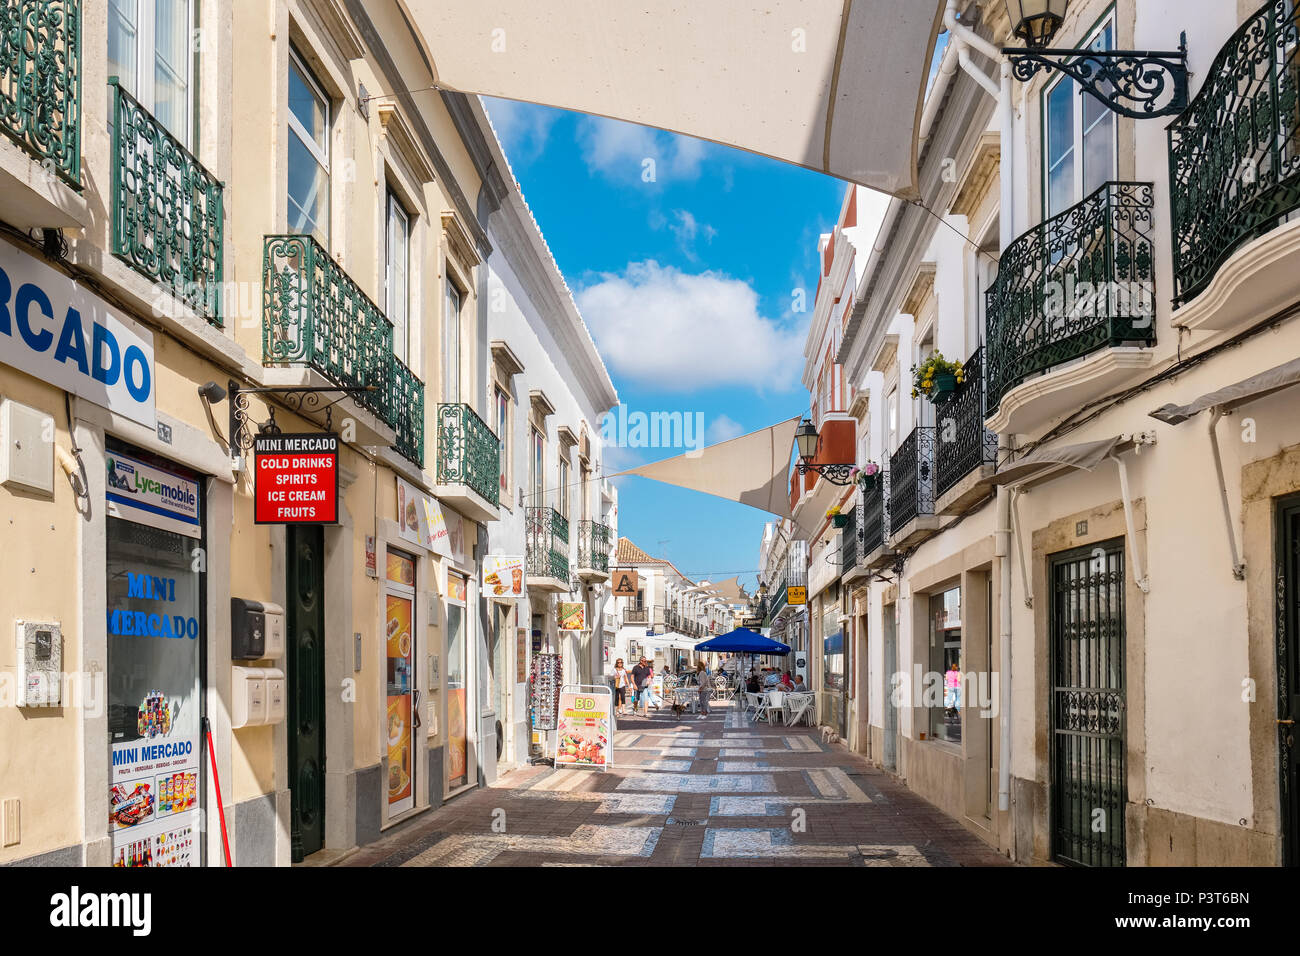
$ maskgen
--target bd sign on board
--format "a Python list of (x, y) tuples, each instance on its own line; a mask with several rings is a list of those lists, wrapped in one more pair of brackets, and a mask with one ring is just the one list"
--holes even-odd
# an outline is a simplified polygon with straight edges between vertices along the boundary
[(301, 523), (336, 523), (338, 512), (338, 474), (339, 440), (337, 435), (321, 433), (257, 436), (254, 448), (256, 523), (296, 524)]
[(60, 272), (0, 240), (0, 361), (152, 429), (156, 428), (154, 348), (151, 333)]

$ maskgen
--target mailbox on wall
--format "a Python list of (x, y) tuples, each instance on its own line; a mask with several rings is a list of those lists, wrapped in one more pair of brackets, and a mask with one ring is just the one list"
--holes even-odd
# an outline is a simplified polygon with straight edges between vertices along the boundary
[(284, 610), (278, 605), (239, 598), (231, 598), (231, 652), (233, 660), (256, 660), (283, 657), (285, 633)]

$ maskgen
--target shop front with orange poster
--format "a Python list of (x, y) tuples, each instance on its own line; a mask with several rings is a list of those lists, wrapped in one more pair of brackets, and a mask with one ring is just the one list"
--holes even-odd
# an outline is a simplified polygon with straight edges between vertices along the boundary
[(415, 636), (415, 560), (400, 552), (388, 550), (385, 564), (386, 638), (386, 686), (387, 716), (384, 733), (387, 745), (387, 783), (388, 815), (390, 819), (413, 808), (415, 804), (417, 766), (414, 725), (417, 718), (416, 693), (414, 686)]
[(467, 630), (468, 626), (468, 577), (448, 568), (446, 594), (446, 683), (447, 705), (446, 790), (448, 795), (468, 785), (470, 781), (469, 751), (467, 734), (468, 722)]

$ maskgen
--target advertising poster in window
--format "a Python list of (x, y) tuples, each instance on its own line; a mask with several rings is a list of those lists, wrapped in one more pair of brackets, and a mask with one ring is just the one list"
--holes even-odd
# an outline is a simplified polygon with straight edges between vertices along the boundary
[(612, 694), (608, 689), (593, 690), (576, 693), (565, 692), (560, 695), (557, 726), (555, 765), (582, 768), (605, 769), (612, 764), (612, 748), (610, 729), (610, 721)]
[(524, 556), (488, 555), (483, 559), (483, 582), (484, 594), (490, 597), (506, 597), (521, 598), (525, 596), (524, 587)]
[(468, 783), (467, 713), (467, 684), (466, 601), (468, 580), (464, 576), (449, 571), (447, 579), (447, 633), (448, 787), (453, 789)]
[[(413, 758), (412, 729), (413, 720), (412, 697), (413, 652), (412, 633), (412, 599), (391, 593), (387, 595), (387, 728), (388, 764), (388, 797), (390, 814), (401, 812), (413, 806), (412, 762)], [(390, 555), (390, 567), (393, 558), (398, 556)]]
[(203, 642), (203, 567), (193, 556), (201, 541), (200, 487), (198, 482), (109, 449), (107, 495), (130, 498), (111, 505), (107, 525), (106, 627), (108, 652), (109, 824), (114, 867), (200, 865), (200, 818), (202, 806), (201, 653)]

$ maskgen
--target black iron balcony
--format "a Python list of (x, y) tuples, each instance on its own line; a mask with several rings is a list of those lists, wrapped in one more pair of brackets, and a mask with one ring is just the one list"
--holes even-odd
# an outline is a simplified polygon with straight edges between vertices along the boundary
[(934, 464), (935, 430), (933, 426), (917, 426), (903, 442), (890, 458), (891, 492), (888, 504), (890, 525), (894, 533), (898, 533), (910, 522), (919, 517), (934, 515)]
[(578, 568), (601, 572), (608, 572), (610, 537), (609, 528), (600, 522), (592, 520), (582, 520), (579, 525), (578, 556)]
[(864, 558), (884, 547), (889, 536), (889, 511), (888, 504), (890, 480), (890, 471), (884, 470), (877, 474), (875, 482), (869, 487), (863, 489), (863, 519), (861, 528), (862, 552)]
[[(437, 483), (441, 485), (465, 485), (494, 507), (499, 506), (500, 478), (500, 443), (491, 429), (468, 404), (439, 404), (437, 408), (438, 442)], [(568, 541), (567, 520), (563, 540)], [(556, 512), (556, 519), (563, 520)]]
[(1151, 183), (1109, 182), (1076, 205), (1034, 227), (1014, 241), (1002, 254), (996, 280), (986, 294), (988, 338), (986, 384), (988, 412), (994, 413), (1007, 392), (1030, 377), (1107, 347), (1155, 344), (1155, 313), (1152, 227), (1153, 215), (1153, 187)]
[(81, 128), (81, 5), (79, 0), (0, 0), (0, 130), (35, 158), (50, 172), (80, 190)]
[(864, 505), (860, 494), (854, 505), (845, 514), (845, 522), (841, 530), (841, 574), (847, 574), (855, 569), (861, 553)]
[[(397, 432), (395, 449), (417, 465), (423, 466), (423, 384), (393, 354), (393, 325), (315, 239), (302, 235), (265, 236), (263, 274), (263, 364), (267, 366), (308, 366), (339, 387), (367, 390), (355, 392), (356, 401)], [(496, 470), (493, 464), (491, 487), (496, 488)]]
[(971, 472), (983, 465), (996, 465), (998, 441), (997, 435), (985, 428), (983, 350), (981, 346), (964, 365), (964, 380), (954, 391), (946, 404), (939, 406), (937, 412), (935, 460), (935, 498), (940, 498)]
[(556, 580), (567, 585), (569, 581), (569, 523), (553, 508), (546, 506), (526, 508), (526, 568), (528, 576)]
[(149, 278), (170, 287), (176, 296), (215, 327), (222, 327), (223, 240), (224, 221), (222, 184), (145, 108), (111, 76), (109, 80), (113, 114), (111, 195), (112, 199), (112, 253)]
[(1300, 68), (1296, 47), (1300, 40), (1300, 6), (1271, 0), (1239, 27), (1204, 74), (1206, 82), (1190, 105), (1168, 128), (1175, 288), (1174, 306), (1185, 304), (1205, 290), (1227, 258), (1242, 245), (1276, 228), (1300, 206)]
[(649, 609), (644, 607), (638, 608), (630, 607), (623, 610), (623, 623), (629, 625), (644, 625), (648, 623), (650, 618), (650, 613)]

